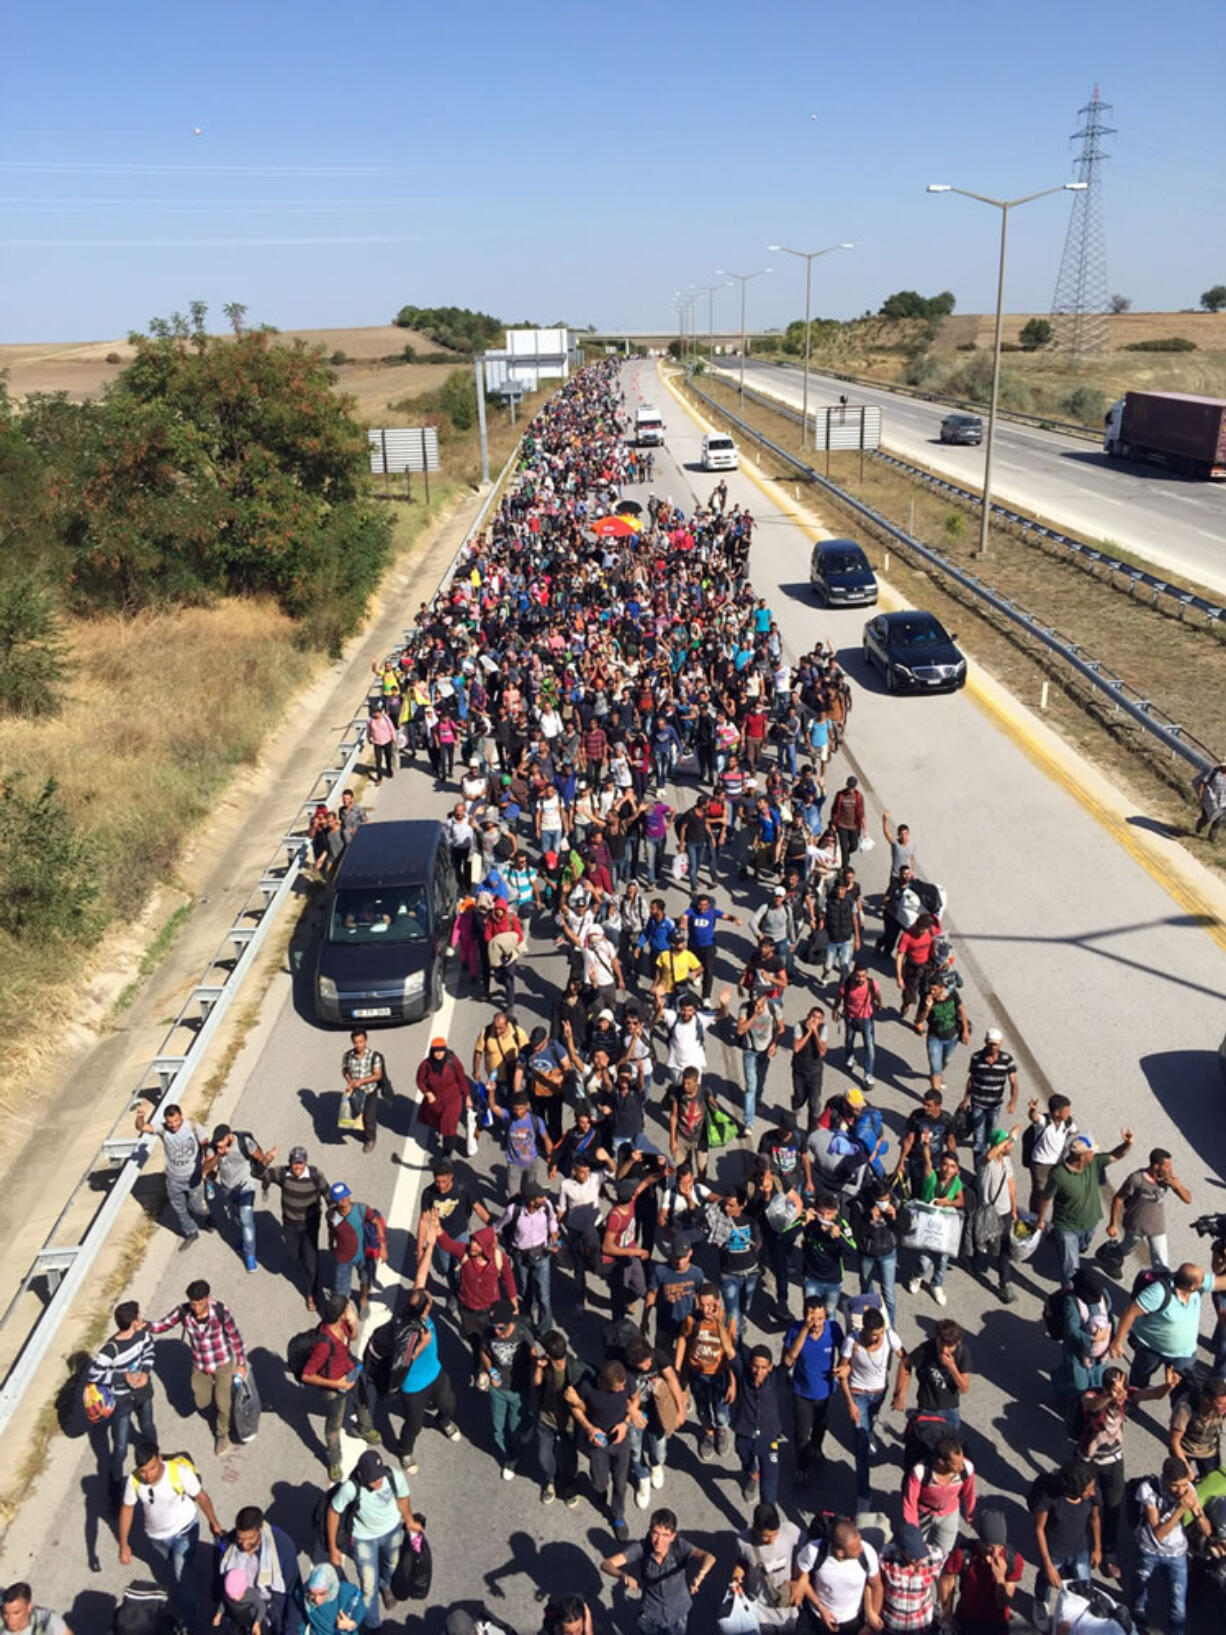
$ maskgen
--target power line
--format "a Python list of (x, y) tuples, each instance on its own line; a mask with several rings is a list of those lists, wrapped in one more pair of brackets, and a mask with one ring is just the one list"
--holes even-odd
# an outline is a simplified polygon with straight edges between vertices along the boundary
[(1077, 355), (1106, 351), (1108, 344), (1108, 275), (1102, 200), (1102, 168), (1107, 157), (1102, 140), (1117, 131), (1103, 122), (1112, 106), (1102, 101), (1096, 84), (1090, 102), (1079, 110), (1080, 127), (1068, 140), (1080, 143), (1073, 179), (1084, 184), (1084, 190), (1074, 193), (1070, 219), (1052, 305), (1053, 347)]

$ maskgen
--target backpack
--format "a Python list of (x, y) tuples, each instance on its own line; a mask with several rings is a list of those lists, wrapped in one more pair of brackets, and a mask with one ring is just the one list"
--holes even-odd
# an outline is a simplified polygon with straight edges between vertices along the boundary
[(164, 1462), (171, 1486), (177, 1495), (184, 1496), (184, 1490), (182, 1478), (184, 1467), (203, 1483), (193, 1459), (189, 1453), (181, 1450), (163, 1455)]
[(943, 894), (939, 886), (928, 882), (913, 880), (911, 886), (926, 912), (939, 917), (941, 911)]
[[(814, 1513), (806, 1534), (805, 1543), (818, 1545), (817, 1556), (810, 1574), (816, 1572), (826, 1560), (830, 1552), (832, 1535), (835, 1525), (843, 1518), (835, 1511), (823, 1510)], [(863, 1553), (854, 1558), (865, 1574), (866, 1582), (869, 1575)]]
[(392, 1317), (371, 1334), (363, 1358), (367, 1376), (379, 1397), (393, 1396), (400, 1390), (425, 1337), (425, 1328), (420, 1319)]
[[(339, 1514), (336, 1538), (337, 1549), (343, 1553), (351, 1553), (353, 1538), (353, 1525), (358, 1509), (363, 1488), (352, 1471), (348, 1479), (355, 1487), (354, 1497)], [(335, 1483), (323, 1493), (315, 1505), (314, 1518), (316, 1537), (322, 1548), (326, 1550), (327, 1534), (327, 1515), (335, 1496), (345, 1483)], [(390, 1473), (385, 1465), (382, 1472), (390, 1480)]]
[(295, 1380), (301, 1383), (306, 1366), (322, 1335), (335, 1352), (335, 1342), (331, 1336), (325, 1334), (322, 1325), (317, 1325), (314, 1329), (300, 1332), (292, 1337), (286, 1345), (286, 1362), (287, 1370)]
[[(701, 1017), (696, 1011), (694, 1019), (696, 1030), (696, 1041), (700, 1048), (705, 1045), (705, 1028)], [(675, 1034), (680, 1023), (679, 1014), (676, 1019), (668, 1029), (666, 1036), (668, 1045), (671, 1050)]]
[(128, 1584), (112, 1615), (110, 1626), (111, 1635), (182, 1635), (183, 1627), (171, 1610), (168, 1592), (153, 1581), (135, 1580)]
[(1152, 1265), (1140, 1270), (1135, 1277), (1130, 1293), (1130, 1298), (1135, 1302), (1146, 1289), (1156, 1285), (1161, 1285), (1164, 1291), (1164, 1296), (1160, 1304), (1150, 1315), (1157, 1316), (1164, 1312), (1174, 1295), (1173, 1275), (1169, 1268), (1159, 1265)]
[(1161, 1493), (1161, 1486), (1159, 1477), (1155, 1475), (1145, 1475), (1128, 1480), (1125, 1487), (1124, 1503), (1125, 1517), (1128, 1526), (1132, 1529), (1138, 1528), (1144, 1519), (1145, 1508), (1140, 1501), (1139, 1494), (1141, 1488), (1149, 1484), (1159, 1495), (1159, 1515), (1162, 1520)]
[(1021, 1144), (1021, 1160), (1023, 1167), (1029, 1168), (1033, 1161), (1033, 1155), (1039, 1134), (1046, 1123), (1046, 1117), (1036, 1121), (1030, 1121), (1023, 1132)]
[(366, 1259), (377, 1263), (387, 1261), (387, 1227), (385, 1218), (380, 1211), (367, 1204), (362, 1221), (362, 1243), (363, 1253)]
[(1064, 1334), (1064, 1302), (1068, 1291), (1062, 1287), (1049, 1293), (1043, 1303), (1042, 1312), (1043, 1325), (1049, 1338), (1055, 1341), (1062, 1341)]

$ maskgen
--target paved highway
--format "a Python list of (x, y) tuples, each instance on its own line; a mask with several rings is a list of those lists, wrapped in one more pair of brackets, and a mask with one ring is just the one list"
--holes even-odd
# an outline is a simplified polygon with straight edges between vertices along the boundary
[[(994, 469), (995, 497), (1092, 539), (1114, 543), (1167, 571), (1179, 573), (1226, 595), (1226, 483), (1211, 484), (1165, 473), (1160, 468), (1111, 460), (1090, 440), (1002, 420), (998, 423)], [(883, 415), (883, 442), (890, 450), (975, 489), (982, 487), (984, 449), (940, 443), (939, 426), (949, 408), (811, 373), (809, 408), (825, 409), (845, 393), (852, 402), (880, 405)], [(799, 410), (803, 397), (802, 372), (763, 362), (746, 362), (745, 382)], [(739, 373), (733, 361), (725, 373), (735, 381)]]
[[(876, 833), (883, 803), (913, 828), (924, 875), (943, 883), (974, 1031), (999, 1024), (1022, 1064), (1022, 1097), (1065, 1088), (1082, 1122), (1108, 1147), (1131, 1122), (1140, 1154), (1161, 1141), (1193, 1193), (1194, 1209), (1173, 1208), (1172, 1247), (1178, 1256), (1193, 1250), (1190, 1215), (1222, 1204), (1226, 1167), (1215, 1056), (1226, 1001), (1226, 954), (1061, 787), (1051, 783), (970, 697), (892, 699), (871, 681), (858, 658), (860, 614), (817, 612), (804, 586), (810, 539), (742, 472), (728, 477), (730, 496), (759, 517), (751, 569), (794, 657), (821, 635), (835, 641), (857, 686), (848, 760), (838, 758), (833, 773), (860, 772)], [(542, 1595), (569, 1589), (601, 1600), (618, 1630), (633, 1628), (633, 1610), (602, 1589), (596, 1563), (612, 1542), (605, 1521), (591, 1507), (542, 1509), (531, 1477), (498, 1482), (484, 1400), (467, 1388), (460, 1346), (445, 1337), (442, 1351), (457, 1380), (465, 1440), (452, 1446), (429, 1429), (419, 1443), (413, 1502), (427, 1513), (435, 1557), (434, 1592), (421, 1617), (391, 1614), (391, 1629), (439, 1630), (446, 1605), (484, 1600), (522, 1632), (538, 1629)], [(240, 1503), (260, 1502), (308, 1548), (311, 1511), (325, 1474), (314, 1394), (287, 1379), (281, 1357), (305, 1313), (281, 1270), (279, 1235), (272, 1215), (258, 1212), (259, 1271), (246, 1275), (232, 1245), (211, 1236), (186, 1255), (162, 1232), (133, 1288), (150, 1313), (170, 1309), (190, 1277), (206, 1276), (237, 1313), (267, 1409), (258, 1441), (217, 1461), (210, 1432), (191, 1412), (185, 1351), (174, 1339), (159, 1342), (158, 1422), (164, 1447), (192, 1451), (226, 1525)], [(424, 1168), (405, 1097), (429, 1036), (442, 1030), (465, 1058), (489, 1008), (449, 993), (442, 1016), (378, 1037), (402, 1100), (373, 1155), (339, 1143), (334, 1127), (343, 1037), (312, 1022), (308, 961), (270, 989), (259, 1026), (233, 1073), (230, 1122), (281, 1148), (304, 1141), (314, 1162), (389, 1214), (392, 1264), (405, 1258)], [(1045, 1375), (1057, 1359), (1037, 1320), (1051, 1262), (1023, 1272), (1021, 1301), (1005, 1309), (959, 1270), (949, 1276), (949, 1310), (970, 1332), (975, 1375), (966, 1409), (973, 1455), (987, 1491), (1003, 1495), (1015, 1543), (1034, 1560), (1023, 1496), (1036, 1470), (1063, 1456), (1068, 1444), (1046, 1400)], [(111, 1596), (138, 1570), (119, 1568), (93, 1456), (85, 1443), (58, 1442), (4, 1541), (0, 1575), (33, 1579), (39, 1601), (62, 1610), (79, 1635), (101, 1631)], [(733, 1472), (699, 1464), (689, 1435), (675, 1440), (661, 1501), (675, 1507), (687, 1536), (719, 1548), (722, 1568), (743, 1512)], [(683, 503), (708, 493), (715, 479), (696, 471), (701, 430), (644, 364), (627, 370), (627, 400), (664, 402), (669, 435), (653, 487)], [(889, 1021), (879, 1030), (878, 1096), (894, 1141), (927, 1076), (920, 1039)], [(546, 1015), (563, 971), (547, 925), (539, 925), (522, 973), (524, 1024)], [(444, 812), (449, 800), (423, 770), (411, 770), (370, 798), (378, 819)], [(799, 1495), (785, 1476), (783, 1500), (790, 1513), (853, 1502), (847, 1428), (836, 1411), (834, 1441), (843, 1447), (817, 1488)], [(600, 1315), (575, 1315), (564, 1273), (555, 1282), (555, 1308), (582, 1354), (598, 1354)], [(909, 1345), (929, 1330), (938, 1312), (927, 1297), (900, 1295), (900, 1329)], [(1152, 1466), (1156, 1451), (1142, 1424), (1130, 1428), (1132, 1471)], [(866, 891), (880, 891), (887, 873), (883, 846), (861, 860)], [(897, 1436), (888, 1428), (881, 1484), (893, 1496), (899, 1483)], [(765, 1101), (777, 1110), (787, 1097), (787, 1064), (774, 1063)], [(742, 915), (761, 899), (731, 881), (718, 900)], [(727, 945), (718, 976), (731, 979), (748, 945), (738, 934)], [(711, 1629), (719, 1585), (710, 1584), (693, 1628)], [(811, 1001), (809, 983), (789, 995), (789, 1021)], [(720, 1176), (735, 1175), (746, 1160), (734, 1149), (721, 1157)], [(720, 1045), (716, 1074), (736, 1077), (735, 1057)], [(833, 1051), (828, 1090), (847, 1084)], [(485, 1175), (492, 1155), (483, 1147), (475, 1166)]]

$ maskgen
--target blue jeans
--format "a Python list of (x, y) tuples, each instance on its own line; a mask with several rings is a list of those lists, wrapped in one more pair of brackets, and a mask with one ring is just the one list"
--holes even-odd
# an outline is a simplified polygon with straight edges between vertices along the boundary
[(358, 1572), (360, 1590), (367, 1609), (362, 1628), (377, 1629), (382, 1626), (382, 1612), (379, 1591), (380, 1587), (390, 1587), (392, 1575), (399, 1559), (400, 1549), (405, 1537), (405, 1530), (402, 1522), (391, 1532), (374, 1539), (353, 1538), (351, 1553)]
[(921, 1253), (919, 1257), (919, 1268), (921, 1278), (928, 1282), (932, 1288), (940, 1287), (943, 1283), (949, 1267), (950, 1259), (949, 1255), (939, 1254), (934, 1257)]
[(1060, 1279), (1062, 1288), (1070, 1286), (1080, 1265), (1081, 1258), (1088, 1248), (1093, 1235), (1093, 1230), (1078, 1231), (1065, 1228), (1055, 1228), (1054, 1232), (1060, 1257)]
[(1138, 1549), (1134, 1570), (1132, 1606), (1134, 1617), (1144, 1619), (1147, 1615), (1150, 1582), (1156, 1572), (1164, 1574), (1167, 1578), (1169, 1605), (1168, 1635), (1185, 1635), (1188, 1576), (1188, 1556), (1160, 1557), (1142, 1549)]
[[(460, 1258), (453, 1255), (437, 1243), (434, 1249), (434, 1265), (444, 1280), (449, 1290), (452, 1304), (457, 1300), (460, 1277)], [(469, 1239), (468, 1231), (460, 1234), (448, 1234), (458, 1242), (466, 1246)]]
[(523, 1410), (523, 1401), (519, 1392), (502, 1386), (491, 1385), (488, 1395), (490, 1405), (493, 1439), (501, 1465), (513, 1464), (517, 1458), (519, 1449), (519, 1433)]
[(647, 878), (649, 885), (658, 879), (667, 843), (667, 835), (656, 838), (645, 836), (643, 842), (645, 853)]
[(948, 1039), (941, 1039), (928, 1032), (925, 1036), (925, 1040), (930, 1073), (933, 1078), (941, 1078), (960, 1041), (956, 1034)]
[(689, 1382), (692, 1393), (695, 1411), (703, 1431), (726, 1427), (730, 1424), (731, 1407), (723, 1398), (728, 1386), (722, 1370), (713, 1376), (693, 1374)]
[(512, 1251), (512, 1260), (521, 1296), (521, 1307), (524, 1317), (531, 1321), (534, 1308), (537, 1315), (536, 1330), (542, 1334), (552, 1329), (551, 1286), (552, 1255), (547, 1254), (531, 1260), (524, 1251)]
[(760, 1280), (760, 1271), (756, 1268), (750, 1272), (722, 1275), (720, 1282), (722, 1297), (729, 1323), (735, 1322), (739, 1334), (743, 1329), (743, 1318), (747, 1318)]
[(897, 1250), (882, 1256), (862, 1255), (860, 1263), (860, 1281), (861, 1293), (868, 1292), (875, 1277), (880, 1285), (883, 1301), (887, 1310), (891, 1326), (895, 1325), (895, 1295), (897, 1272)]
[(540, 848), (542, 855), (549, 851), (560, 852), (562, 840), (562, 829), (542, 828), (540, 839)]
[(806, 1300), (814, 1295), (823, 1300), (828, 1317), (832, 1317), (836, 1314), (842, 1287), (841, 1282), (823, 1282), (806, 1275), (804, 1279), (804, 1296)]
[(747, 1049), (742, 1052), (744, 1073), (744, 1120), (747, 1130), (752, 1129), (759, 1099), (765, 1100), (765, 1084), (771, 1058), (766, 1050)]
[(232, 1188), (218, 1188), (215, 1195), (224, 1212), (237, 1221), (239, 1226), (242, 1252), (245, 1259), (250, 1261), (256, 1259), (256, 1241), (254, 1207), (255, 1203), (255, 1187), (243, 1182)]
[[(1061, 1559), (1053, 1559), (1052, 1564), (1062, 1580), (1070, 1583), (1087, 1582), (1092, 1578), (1088, 1550), (1074, 1557)], [(1036, 1607), (1046, 1609), (1052, 1592), (1044, 1571), (1040, 1568), (1036, 1575), (1034, 1597)]]
[(630, 1427), (627, 1434), (627, 1440), (630, 1446), (630, 1481), (635, 1486), (649, 1478), (651, 1467), (663, 1467), (666, 1462), (668, 1437), (659, 1430), (653, 1413), (649, 1411), (647, 1427)]
[(828, 943), (824, 959), (823, 976), (830, 974), (835, 969), (845, 974), (851, 972), (854, 956), (854, 940), (850, 939), (845, 941)]
[(170, 1538), (148, 1538), (149, 1545), (157, 1555), (168, 1562), (175, 1587), (174, 1597), (180, 1620), (189, 1630), (195, 1630), (197, 1615), (196, 1556), (199, 1537), (199, 1521), (194, 1521), (185, 1531)]
[(852, 1393), (852, 1399), (860, 1413), (860, 1423), (854, 1428), (857, 1504), (860, 1509), (867, 1510), (871, 1508), (871, 1454), (869, 1445), (872, 1439), (874, 1424), (885, 1397), (883, 1391), (872, 1393)]
[(134, 1405), (130, 1397), (119, 1398), (110, 1421), (111, 1449), (109, 1472), (112, 1482), (121, 1484), (126, 1474), (125, 1463), (134, 1421), (140, 1440), (157, 1441), (157, 1435), (154, 1421), (153, 1398), (151, 1393), (148, 1400), (138, 1406)]
[(778, 1500), (779, 1484), (779, 1460), (778, 1443), (760, 1434), (755, 1437), (737, 1435), (736, 1447), (740, 1462), (743, 1480), (748, 1480), (756, 1471), (759, 1478), (758, 1500), (763, 1503), (774, 1504)]
[(710, 877), (714, 879), (716, 872), (715, 860), (710, 841), (697, 844), (686, 844), (686, 852), (691, 886), (696, 884), (699, 869), (704, 862)]
[(977, 1168), (985, 1155), (992, 1130), (997, 1127), (1001, 1117), (1002, 1108), (1000, 1102), (991, 1108), (976, 1105), (972, 1102), (969, 1111), (970, 1130), (973, 1156)]
[(861, 1020), (846, 1018), (845, 1023), (845, 1054), (849, 1069), (854, 1060), (854, 1047), (857, 1037), (863, 1041), (863, 1069), (866, 1077), (871, 1079), (874, 1075), (875, 1057), (875, 1024), (872, 1018)]

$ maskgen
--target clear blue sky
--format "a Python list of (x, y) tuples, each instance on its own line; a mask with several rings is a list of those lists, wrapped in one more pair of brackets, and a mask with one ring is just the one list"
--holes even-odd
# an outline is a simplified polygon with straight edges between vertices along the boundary
[[(777, 269), (751, 288), (751, 323), (779, 325), (802, 313), (802, 266), (765, 251), (775, 241), (806, 248), (852, 239), (857, 249), (815, 265), (815, 310), (842, 318), (876, 306), (892, 288), (953, 289), (963, 312), (993, 305), (997, 219), (981, 205), (923, 193), (927, 181), (945, 181), (1004, 197), (1063, 181), (1070, 172), (1067, 138), (1097, 79), (1115, 112), (1104, 205), (1111, 288), (1132, 295), (1137, 309), (1192, 306), (1206, 285), (1226, 280), (1226, 102), (1219, 0), (1187, 0), (1172, 13), (1146, 0), (1036, 0), (1021, 9), (990, 0), (883, 0), (865, 6), (644, 0), (339, 6), (333, 2), (62, 4), (9, 8), (0, 78), (0, 340), (109, 339), (194, 299), (246, 301), (252, 318), (289, 327), (385, 323), (402, 303), (471, 305), (513, 319), (667, 328), (674, 289), (712, 281), (715, 267)], [(1057, 197), (1019, 211), (1011, 237), (1009, 307), (1043, 311), (1049, 307), (1071, 200)], [(732, 292), (717, 299), (716, 327), (735, 325)]]

